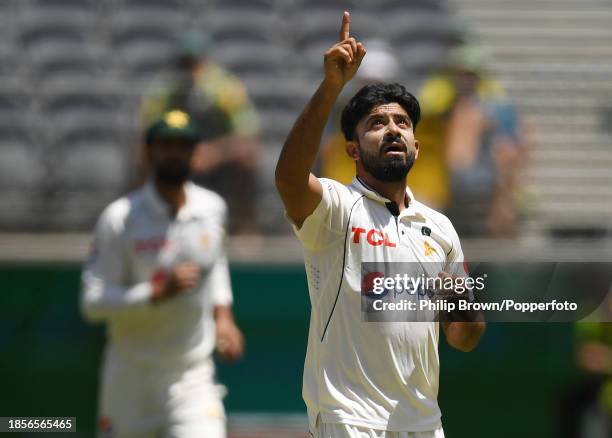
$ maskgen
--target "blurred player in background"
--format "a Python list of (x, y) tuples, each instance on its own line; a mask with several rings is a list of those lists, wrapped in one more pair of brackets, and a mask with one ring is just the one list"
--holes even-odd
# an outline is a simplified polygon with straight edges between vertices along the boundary
[[(418, 101), (399, 84), (366, 85), (351, 100), (343, 112), (342, 126), (347, 142), (347, 152), (356, 163), (357, 177), (347, 186), (330, 179), (319, 179), (309, 172), (317, 154), (326, 122), (341, 91), (356, 73), (365, 54), (365, 47), (349, 35), (349, 13), (344, 12), (339, 41), (324, 54), (325, 77), (293, 127), (282, 150), (276, 169), (276, 184), (296, 233), (303, 245), (312, 310), (304, 375), (303, 394), (309, 417), (310, 436), (322, 438), (440, 438), (444, 436), (437, 399), (439, 372), (438, 344), (439, 326), (437, 322), (363, 322), (361, 311), (361, 262), (437, 262), (443, 269), (442, 275), (466, 275), (461, 265), (464, 260), (458, 236), (448, 218), (416, 201), (406, 185), (407, 174), (418, 155), (418, 144), (413, 135), (420, 113)], [(484, 330), (484, 322), (471, 319), (468, 323), (445, 320), (442, 324), (448, 344), (465, 352), (475, 348)]]
[(134, 438), (140, 437), (225, 438), (225, 417), (222, 402), (224, 387), (214, 384), (214, 367), (212, 356), (215, 345), (222, 358), (232, 360), (241, 357), (244, 339), (233, 319), (231, 286), (224, 246), (227, 207), (223, 199), (215, 193), (196, 186), (188, 180), (192, 155), (201, 134), (187, 114), (178, 110), (167, 113), (147, 130), (145, 140), (151, 177), (142, 188), (114, 202), (105, 209), (97, 223), (92, 254), (83, 272), (82, 309), (88, 320), (107, 322), (109, 339), (103, 367), (99, 411), (99, 436)]
[(142, 116), (145, 126), (171, 109), (179, 109), (188, 113), (202, 134), (192, 159), (193, 182), (217, 192), (227, 200), (230, 206), (230, 231), (243, 234), (253, 234), (256, 230), (256, 202), (257, 168), (260, 156), (259, 123), (257, 113), (247, 94), (246, 88), (240, 80), (212, 61), (209, 56), (212, 44), (211, 36), (196, 32), (190, 32), (179, 37), (176, 61), (176, 74), (167, 82), (156, 87), (143, 103)]

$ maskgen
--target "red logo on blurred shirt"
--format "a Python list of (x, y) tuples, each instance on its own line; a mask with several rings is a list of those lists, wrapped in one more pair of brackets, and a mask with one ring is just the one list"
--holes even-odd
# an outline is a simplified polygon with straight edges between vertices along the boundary
[(158, 236), (154, 237), (135, 240), (134, 244), (134, 248), (136, 252), (157, 252), (163, 248), (169, 246), (170, 242), (163, 236)]

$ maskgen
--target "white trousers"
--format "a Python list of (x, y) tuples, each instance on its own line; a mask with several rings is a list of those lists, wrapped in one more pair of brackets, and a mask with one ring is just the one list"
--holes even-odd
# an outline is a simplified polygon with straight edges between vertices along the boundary
[(102, 377), (98, 421), (98, 438), (226, 438), (225, 415), (222, 400), (226, 388), (213, 383), (213, 363), (207, 363), (198, 368), (185, 371), (149, 369), (128, 365), (110, 351), (107, 351)]
[(319, 423), (317, 434), (312, 438), (444, 438), (444, 433), (442, 427), (433, 431), (421, 432), (395, 432), (371, 429), (347, 424), (331, 423)]

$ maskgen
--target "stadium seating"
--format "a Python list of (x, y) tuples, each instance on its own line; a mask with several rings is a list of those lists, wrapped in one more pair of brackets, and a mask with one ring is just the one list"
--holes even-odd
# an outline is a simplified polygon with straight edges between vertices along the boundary
[(28, 89), (26, 85), (22, 83), (17, 78), (17, 81), (13, 77), (11, 81), (3, 81), (0, 85), (0, 117), (4, 122), (18, 120), (27, 120), (33, 108), (34, 98), (32, 92)]
[[(17, 169), (37, 165), (45, 177), (37, 191), (49, 213), (38, 221), (22, 222), (24, 226), (40, 229), (89, 229), (96, 215), (106, 202), (129, 188), (138, 131), (138, 107), (143, 95), (157, 79), (171, 72), (176, 36), (187, 30), (205, 30), (214, 36), (212, 58), (243, 79), (260, 113), (263, 129), (263, 139), (268, 149), (261, 170), (262, 185), (268, 191), (261, 196), (274, 205), (270, 211), (278, 212), (282, 210), (269, 179), (270, 165), (290, 126), (321, 76), (323, 51), (336, 40), (341, 10), (351, 9), (354, 29), (360, 38), (379, 36), (385, 13), (408, 19), (411, 13), (397, 1), (308, 0), (3, 0), (0, 4), (0, 116), (2, 120), (25, 123), (36, 138), (37, 150), (44, 151), (44, 161), (7, 147), (3, 156)], [(413, 44), (414, 37), (402, 42), (402, 51), (416, 54), (407, 58), (403, 75), (423, 76), (441, 56), (443, 43), (439, 26), (422, 25), (428, 30)], [(447, 22), (444, 1), (409, 0), (411, 10), (432, 18), (426, 23)], [(278, 229), (277, 222), (282, 215), (274, 213), (264, 225), (265, 229)], [(32, 209), (15, 204), (14, 218)], [(400, 41), (404, 36), (399, 25), (394, 34)], [(4, 193), (10, 188), (1, 183), (0, 192)], [(91, 172), (83, 172), (97, 162)]]
[(522, 233), (539, 234), (552, 231), (555, 235), (577, 235), (583, 230), (587, 236), (594, 230), (612, 230), (612, 136), (602, 127), (611, 123), (605, 120), (605, 109), (612, 101), (612, 27), (612, 3), (598, 0), (560, 0), (553, 2), (531, 2), (527, 0), (458, 0), (458, 10), (482, 47), (490, 53), (492, 68), (502, 79), (511, 97), (532, 123), (534, 141), (529, 168), (524, 176), (526, 185), (522, 200), (529, 211)]
[(17, 120), (10, 121), (0, 116), (0, 198), (1, 202), (0, 215), (0, 226), (6, 229), (19, 229), (41, 225), (35, 218), (34, 211), (40, 204), (40, 199), (44, 191), (47, 173), (47, 167), (44, 161), (44, 156), (41, 150), (34, 141), (28, 127), (24, 122), (21, 126)]
[(43, 90), (42, 101), (40, 107), (40, 115), (46, 119), (45, 125), (49, 125), (56, 129), (64, 129), (69, 126), (78, 126), (86, 121), (97, 121), (101, 124), (110, 120), (119, 121), (124, 117), (122, 113), (123, 95), (121, 91), (109, 83), (105, 84), (102, 80), (80, 82), (70, 81), (49, 84), (48, 88)]
[(103, 61), (106, 54), (106, 47), (92, 43), (81, 43), (49, 42), (40, 44), (29, 51), (31, 58), (29, 62), (30, 81), (34, 84), (56, 80), (64, 80), (69, 82), (84, 80), (102, 74), (104, 68)]
[(5, 78), (15, 77), (17, 74), (18, 76), (21, 65), (21, 58), (18, 52), (13, 44), (4, 42), (0, 44), (0, 78), (4, 79)]

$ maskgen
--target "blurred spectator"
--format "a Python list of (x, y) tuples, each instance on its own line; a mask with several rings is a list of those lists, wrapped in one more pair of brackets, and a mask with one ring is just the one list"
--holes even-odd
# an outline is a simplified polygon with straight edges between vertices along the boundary
[(581, 380), (570, 388), (561, 399), (557, 424), (559, 429), (557, 435), (561, 438), (600, 438), (609, 437), (612, 431), (610, 420), (612, 416), (612, 324), (604, 322), (578, 323), (576, 327), (576, 361), (583, 374)]
[(176, 74), (166, 83), (159, 86), (145, 99), (142, 109), (143, 124), (147, 125), (169, 110), (176, 109), (183, 110), (191, 116), (202, 133), (202, 141), (195, 151), (192, 162), (193, 181), (221, 194), (228, 202), (230, 210), (229, 221), (230, 233), (250, 234), (256, 231), (257, 168), (260, 152), (258, 115), (248, 97), (245, 86), (235, 77), (208, 59), (213, 42), (208, 35), (191, 31), (179, 38), (176, 62)]
[[(408, 178), (408, 183), (416, 198), (436, 209), (443, 209), (446, 205), (448, 198), (448, 180), (442, 142), (434, 140), (440, 129), (437, 125), (438, 118), (428, 118), (423, 115), (416, 132), (416, 136), (420, 144), (420, 148), (418, 161), (419, 165), (413, 167)], [(364, 42), (368, 51), (353, 82), (349, 85), (350, 89), (344, 94), (351, 95), (366, 84), (388, 82), (398, 79), (401, 68), (388, 43), (378, 39)], [(341, 99), (331, 120), (332, 128), (321, 150), (321, 176), (334, 179), (344, 184), (349, 184), (355, 175), (355, 165), (348, 155), (345, 150), (345, 141), (339, 125), (340, 111), (346, 103), (346, 99)]]
[(426, 81), (420, 94), (423, 119), (418, 135), (424, 149), (430, 148), (440, 151), (448, 169), (449, 194), (438, 190), (439, 207), (450, 202), (447, 212), (461, 235), (480, 235), (487, 234), (499, 237), (513, 235), (516, 230), (516, 195), (518, 184), (518, 173), (524, 161), (527, 143), (525, 130), (520, 121), (515, 107), (506, 99), (503, 87), (487, 73), (483, 66), (483, 53), (472, 47), (464, 45), (453, 50), (449, 67)]

